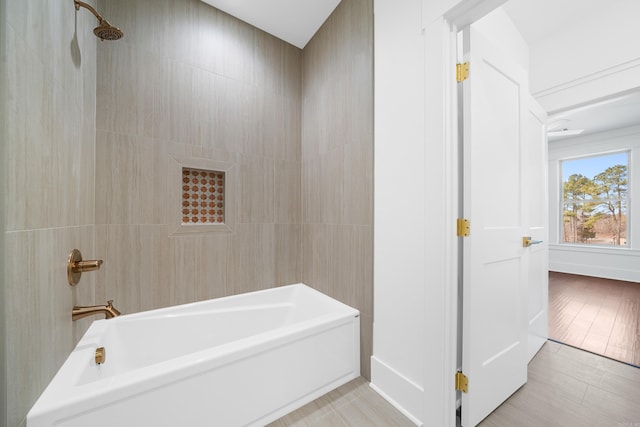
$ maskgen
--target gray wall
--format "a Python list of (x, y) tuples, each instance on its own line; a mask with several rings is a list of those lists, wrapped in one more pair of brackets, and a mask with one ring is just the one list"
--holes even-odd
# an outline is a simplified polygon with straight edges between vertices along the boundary
[(78, 14), (76, 40), (76, 13), (72, 2), (32, 0), (5, 2), (6, 16), (2, 15), (2, 42), (6, 51), (6, 68), (1, 75), (7, 91), (2, 99), (6, 129), (3, 125), (3, 191), (6, 214), (3, 231), (5, 260), (3, 282), (5, 307), (2, 321), (7, 331), (2, 345), (6, 352), (6, 386), (9, 391), (2, 403), (7, 413), (1, 423), (12, 427), (24, 424), (25, 415), (85, 330), (90, 320), (72, 323), (70, 314), (74, 303), (93, 302), (94, 280), (92, 276), (84, 277), (79, 287), (73, 288), (67, 283), (65, 264), (68, 253), (76, 246), (88, 257), (94, 256), (95, 213), (94, 198), (96, 40), (92, 33), (96, 19), (85, 11)]
[[(5, 289), (4, 260), (5, 256), (4, 239), (6, 227), (5, 216), (6, 207), (5, 190), (4, 185), (0, 191), (0, 403), (0, 426), (6, 425), (6, 389), (7, 385), (6, 380), (6, 351), (5, 306), (6, 302)], [(7, 79), (3, 76), (7, 76), (6, 45), (7, 35), (6, 14), (7, 4), (6, 0), (0, 0), (0, 110), (0, 141), (8, 141), (8, 127), (5, 109), (6, 109), (7, 89)], [(0, 164), (5, 168), (4, 157), (4, 151), (5, 143), (0, 143)], [(2, 175), (3, 183), (6, 176)]]
[(373, 0), (343, 0), (303, 51), (303, 101), (302, 160), (303, 228), (303, 282), (361, 310), (361, 363), (363, 376), (369, 378), (372, 348), (373, 296)]
[[(119, 42), (98, 43), (96, 159), (96, 251), (106, 262), (97, 276), (96, 301), (115, 300), (115, 304), (124, 314), (298, 282), (301, 278), (300, 124), (301, 82), (301, 51), (199, 1), (111, 0), (100, 2), (103, 14), (127, 32)], [(230, 189), (235, 202), (234, 233), (200, 233), (193, 235), (171, 235), (176, 212), (171, 188), (181, 186), (181, 177), (169, 176), (174, 157), (226, 162), (233, 167), (237, 185)]]

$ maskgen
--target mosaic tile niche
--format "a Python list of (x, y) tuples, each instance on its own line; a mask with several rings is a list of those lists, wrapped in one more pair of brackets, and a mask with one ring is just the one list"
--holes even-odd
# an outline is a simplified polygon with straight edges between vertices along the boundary
[(236, 185), (236, 172), (233, 163), (202, 158), (189, 158), (170, 155), (168, 165), (167, 177), (168, 229), (169, 235), (199, 234), (206, 233), (233, 233), (235, 222), (234, 196)]
[(225, 224), (225, 172), (221, 171), (197, 169), (182, 167), (182, 224)]

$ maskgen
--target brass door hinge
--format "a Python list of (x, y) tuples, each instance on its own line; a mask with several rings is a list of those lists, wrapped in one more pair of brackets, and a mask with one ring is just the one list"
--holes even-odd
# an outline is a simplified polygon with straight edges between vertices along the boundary
[(456, 78), (457, 82), (462, 82), (468, 78), (469, 74), (469, 64), (470, 63), (466, 62), (461, 64), (456, 64)]
[(461, 391), (464, 393), (468, 393), (468, 378), (460, 371), (458, 371), (455, 376), (455, 388), (457, 391)]
[(457, 220), (457, 236), (460, 237), (468, 237), (470, 234), (470, 224), (469, 220), (462, 218), (458, 219)]

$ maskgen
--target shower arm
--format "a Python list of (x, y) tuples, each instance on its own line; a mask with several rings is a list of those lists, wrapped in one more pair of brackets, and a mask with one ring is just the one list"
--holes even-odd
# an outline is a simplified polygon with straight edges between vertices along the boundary
[(84, 2), (78, 0), (74, 0), (75, 7), (76, 11), (79, 11), (80, 7), (83, 7), (90, 11), (98, 20), (101, 25), (106, 22), (109, 26), (110, 24), (99, 14), (98, 14), (96, 10), (90, 5)]

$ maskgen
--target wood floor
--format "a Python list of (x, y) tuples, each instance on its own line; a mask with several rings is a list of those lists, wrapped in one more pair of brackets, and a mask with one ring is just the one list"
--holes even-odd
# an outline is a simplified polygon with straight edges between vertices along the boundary
[(640, 366), (640, 283), (627, 282), (551, 272), (549, 276), (549, 338), (618, 360)]
[[(528, 382), (482, 422), (480, 427), (574, 427), (583, 426), (640, 427), (640, 369), (584, 351), (548, 341), (528, 366)], [(359, 378), (314, 401), (269, 425), (269, 427), (343, 427), (347, 426), (362, 427), (370, 426), (387, 427), (413, 427), (414, 424), (371, 389), (363, 378)]]

